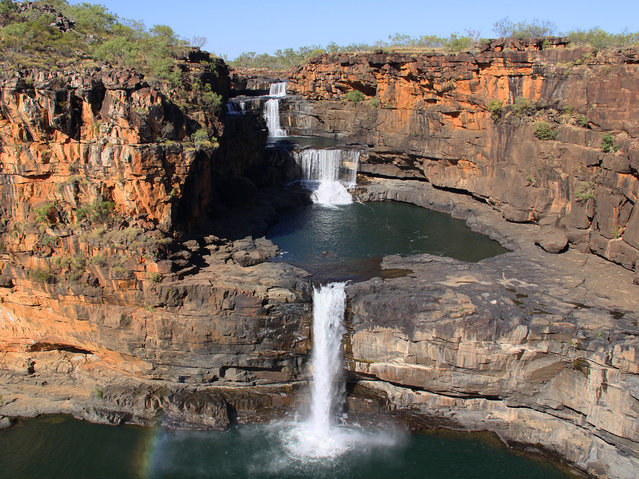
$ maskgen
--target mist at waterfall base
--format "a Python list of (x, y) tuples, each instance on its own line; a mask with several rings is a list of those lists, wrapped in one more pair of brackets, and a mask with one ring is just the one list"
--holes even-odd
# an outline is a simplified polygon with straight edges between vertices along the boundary
[(311, 149), (302, 150), (294, 153), (294, 157), (302, 172), (302, 183), (311, 193), (311, 199), (314, 203), (328, 206), (345, 205), (353, 202), (352, 197), (347, 188), (356, 185), (356, 180), (359, 158), (359, 152), (339, 149)]

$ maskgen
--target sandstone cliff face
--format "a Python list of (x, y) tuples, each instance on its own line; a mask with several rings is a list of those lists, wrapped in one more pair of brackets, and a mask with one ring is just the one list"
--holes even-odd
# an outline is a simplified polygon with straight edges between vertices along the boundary
[(466, 217), (471, 227), (488, 234), (515, 248), (512, 252), (474, 264), (426, 255), (407, 258), (385, 257), (383, 268), (410, 270), (406, 277), (394, 279), (375, 279), (351, 285), (347, 290), (348, 297), (346, 353), (350, 370), (354, 372), (358, 384), (387, 399), (387, 408), (431, 419), (437, 424), (455, 428), (493, 431), (509, 442), (544, 445), (595, 476), (633, 478), (639, 465), (639, 400), (636, 389), (639, 372), (639, 297), (630, 272), (599, 258), (572, 250), (560, 255), (549, 255), (533, 244), (540, 228), (536, 225), (507, 223), (489, 205), (479, 205), (468, 197), (401, 180), (376, 179), (359, 189), (361, 200), (400, 200)]
[[(275, 395), (285, 405), (290, 387), (298, 378), (308, 347), (309, 296), (301, 272), (287, 266), (263, 263), (278, 250), (269, 241), (248, 239), (233, 241), (208, 234), (189, 239), (189, 233), (203, 223), (225, 220), (235, 206), (253, 202), (259, 186), (273, 185), (278, 173), (270, 174), (263, 152), (267, 133), (261, 120), (249, 115), (226, 120), (217, 109), (186, 102), (183, 93), (156, 89), (135, 72), (107, 69), (76, 73), (45, 73), (30, 71), (5, 74), (0, 85), (0, 331), (2, 415), (64, 411), (95, 420), (149, 422), (161, 409), (170, 419), (223, 427), (256, 409), (272, 410)], [(181, 63), (185, 76), (198, 78), (224, 99), (230, 84), (227, 68), (220, 60), (211, 67), (208, 56), (191, 55)], [(217, 385), (255, 388), (251, 394)], [(272, 213), (267, 204), (261, 204), (262, 217)], [(207, 131), (208, 141), (193, 134), (198, 130)]]
[[(492, 205), (509, 221), (550, 223), (564, 229), (575, 248), (592, 252), (633, 270), (639, 257), (639, 212), (635, 207), (639, 193), (639, 144), (636, 139), (639, 128), (635, 113), (639, 103), (638, 53), (634, 51), (596, 53), (585, 48), (565, 49), (561, 44), (546, 50), (535, 44), (521, 52), (499, 48), (476, 54), (356, 54), (326, 55), (310, 61), (293, 73), (287, 90), (302, 96), (283, 105), (283, 126), (293, 133), (334, 135), (365, 149), (359, 169), (363, 175), (430, 182), (434, 186), (466, 193)], [(547, 122), (556, 133), (556, 139), (543, 141), (534, 136), (538, 122)], [(610, 132), (619, 151), (602, 152), (602, 133)], [(360, 91), (366, 100), (355, 103), (344, 99), (345, 92)]]

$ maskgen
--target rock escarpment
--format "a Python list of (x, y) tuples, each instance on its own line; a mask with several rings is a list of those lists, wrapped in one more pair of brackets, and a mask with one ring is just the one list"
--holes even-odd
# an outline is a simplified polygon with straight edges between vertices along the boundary
[(360, 188), (361, 199), (388, 199), (405, 201), (464, 217), (474, 229), (487, 233), (512, 247), (515, 251), (473, 264), (426, 255), (405, 258), (386, 257), (383, 268), (411, 270), (405, 278), (375, 279), (349, 286), (347, 357), (356, 383), (385, 399), (387, 408), (445, 427), (493, 431), (510, 444), (536, 444), (556, 452), (590, 474), (602, 477), (633, 477), (638, 467), (639, 419), (636, 385), (639, 372), (639, 296), (630, 272), (599, 257), (572, 250), (560, 255), (548, 254), (534, 244), (540, 229), (537, 225), (506, 223), (498, 212), (467, 197), (400, 180), (382, 180)]
[[(508, 221), (550, 224), (564, 230), (574, 248), (594, 253), (634, 270), (639, 256), (639, 211), (635, 207), (639, 192), (639, 159), (638, 128), (635, 112), (639, 104), (638, 56), (636, 50), (598, 52), (585, 48), (565, 48), (560, 40), (548, 43), (519, 42), (520, 51), (499, 41), (476, 54), (408, 53), (344, 54), (327, 55), (311, 60), (293, 74), (287, 90), (300, 95), (303, 100), (284, 102), (283, 126), (294, 134), (334, 135), (368, 150), (359, 167), (362, 175), (428, 182), (437, 187), (468, 194), (495, 207)], [(350, 92), (358, 92), (360, 96), (344, 96)]]
[[(286, 265), (264, 263), (278, 251), (270, 241), (221, 236), (220, 223), (233, 223), (235, 207), (257, 205), (259, 214), (244, 220), (242, 231), (261, 231), (274, 211), (258, 188), (276, 185), (279, 172), (269, 173), (264, 154), (266, 133), (262, 120), (251, 115), (224, 119), (219, 104), (228, 94), (230, 82), (225, 64), (196, 51), (179, 62), (184, 84), (180, 91), (150, 85), (136, 72), (105, 67), (89, 71), (48, 73), (30, 70), (4, 74), (0, 89), (0, 335), (1, 415), (69, 412), (80, 417), (116, 423), (125, 420), (146, 423), (161, 415), (166, 420), (223, 427), (234, 421), (270, 412), (288, 403), (308, 348), (309, 297), (303, 273)], [(194, 84), (207, 85), (218, 105), (198, 99)], [(204, 224), (209, 234), (194, 234)]]
[(412, 270), (405, 278), (369, 280), (349, 287), (347, 355), (355, 382), (386, 398), (387, 408), (426, 417), (454, 428), (496, 431), (505, 441), (541, 445), (560, 454), (589, 474), (604, 477), (634, 477), (639, 466), (639, 401), (636, 391), (637, 375), (639, 291), (633, 281), (639, 257), (637, 238), (639, 176), (636, 110), (639, 100), (637, 51), (596, 52), (583, 48), (566, 48), (560, 39), (553, 42), (495, 42), (479, 52), (454, 55), (395, 53), (325, 55), (310, 61), (293, 74), (287, 90), (299, 94), (283, 101), (282, 125), (291, 133), (333, 136), (362, 151), (357, 196), (364, 201), (395, 200), (432, 208), (466, 219), (470, 226), (500, 240), (515, 251), (474, 265), (427, 256), (384, 259), (385, 268)]

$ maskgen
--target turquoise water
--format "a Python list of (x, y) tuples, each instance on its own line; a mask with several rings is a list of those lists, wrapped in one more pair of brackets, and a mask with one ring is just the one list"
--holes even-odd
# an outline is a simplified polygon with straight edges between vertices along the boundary
[(266, 478), (351, 478), (373, 479), (406, 478), (449, 479), (453, 478), (478, 479), (516, 478), (521, 479), (556, 479), (569, 477), (548, 462), (514, 454), (503, 446), (486, 443), (468, 435), (457, 435), (453, 438), (436, 435), (394, 433), (396, 444), (362, 446), (336, 459), (325, 459), (313, 461), (296, 459), (287, 454), (283, 441), (285, 426), (245, 426), (225, 432), (199, 431), (177, 431), (160, 428), (144, 428), (132, 426), (112, 427), (74, 420), (64, 416), (53, 416), (20, 421), (18, 425), (0, 432), (0, 478), (15, 479), (43, 479), (120, 478), (143, 479)]
[(327, 207), (314, 204), (282, 213), (280, 221), (270, 229), (267, 235), (283, 252), (279, 260), (294, 264), (320, 276), (333, 280), (348, 279), (358, 279), (374, 274), (378, 271), (381, 258), (386, 255), (397, 254), (404, 256), (425, 253), (473, 262), (507, 252), (499, 243), (471, 230), (463, 221), (445, 214), (407, 204), (394, 202), (378, 202), (374, 203), (356, 203), (340, 206)]

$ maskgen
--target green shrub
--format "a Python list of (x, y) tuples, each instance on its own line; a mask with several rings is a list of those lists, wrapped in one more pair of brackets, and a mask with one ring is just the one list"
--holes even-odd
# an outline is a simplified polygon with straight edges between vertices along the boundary
[(380, 100), (377, 98), (372, 98), (367, 102), (374, 108), (378, 108), (380, 105)]
[(488, 110), (491, 114), (491, 119), (496, 120), (500, 118), (502, 114), (503, 110), (503, 105), (501, 101), (495, 99), (491, 99), (486, 106)]
[(533, 108), (528, 98), (519, 95), (511, 106), (511, 110), (516, 116), (520, 117), (528, 114), (532, 112)]
[(211, 138), (207, 130), (202, 128), (191, 134), (191, 138), (194, 144), (197, 149), (204, 147), (212, 146)]
[(357, 90), (352, 90), (344, 94), (343, 98), (348, 101), (355, 103), (357, 103), (366, 99), (366, 97), (361, 91)]
[(580, 201), (586, 201), (590, 200), (594, 198), (595, 190), (595, 183), (593, 182), (585, 183), (587, 182), (581, 182), (576, 188), (575, 193), (575, 197)]
[(639, 44), (639, 34), (626, 32), (618, 34), (609, 33), (599, 28), (592, 28), (589, 30), (578, 30), (569, 32), (567, 35), (571, 43), (578, 44), (589, 45), (599, 50), (606, 48), (619, 47), (626, 47)]
[(77, 222), (86, 218), (92, 223), (98, 223), (102, 224), (110, 222), (113, 218), (113, 214), (115, 209), (115, 202), (96, 200), (95, 202), (88, 205), (82, 206), (76, 209), (75, 213)]
[(588, 122), (586, 117), (583, 115), (579, 115), (577, 118), (577, 124), (582, 127), (586, 127), (588, 126)]
[(549, 140), (557, 140), (557, 131), (553, 128), (547, 122), (543, 121), (544, 122), (538, 122), (535, 127), (534, 133), (535, 137), (542, 141)]
[(52, 271), (41, 269), (36, 269), (29, 272), (29, 276), (31, 280), (36, 282), (43, 283), (55, 283), (56, 279), (55, 275), (50, 272)]
[(614, 139), (611, 133), (607, 132), (607, 133), (603, 134), (601, 138), (601, 148), (603, 152), (608, 153), (613, 152), (617, 152), (620, 146), (614, 142)]
[(36, 207), (34, 210), (36, 217), (35, 222), (45, 224), (53, 224), (55, 221), (55, 214), (57, 210), (53, 202), (50, 202), (40, 207)]
[(106, 266), (109, 262), (109, 258), (105, 256), (101, 255), (96, 255), (96, 256), (89, 258), (88, 262), (86, 262), (90, 265), (96, 265), (102, 267)]
[(473, 39), (467, 36), (458, 36), (457, 34), (453, 33), (446, 42), (445, 45), (448, 50), (456, 52), (467, 51), (471, 50), (474, 43)]
[(152, 273), (150, 277), (151, 281), (154, 283), (158, 283), (162, 282), (163, 278), (163, 275), (160, 273)]

